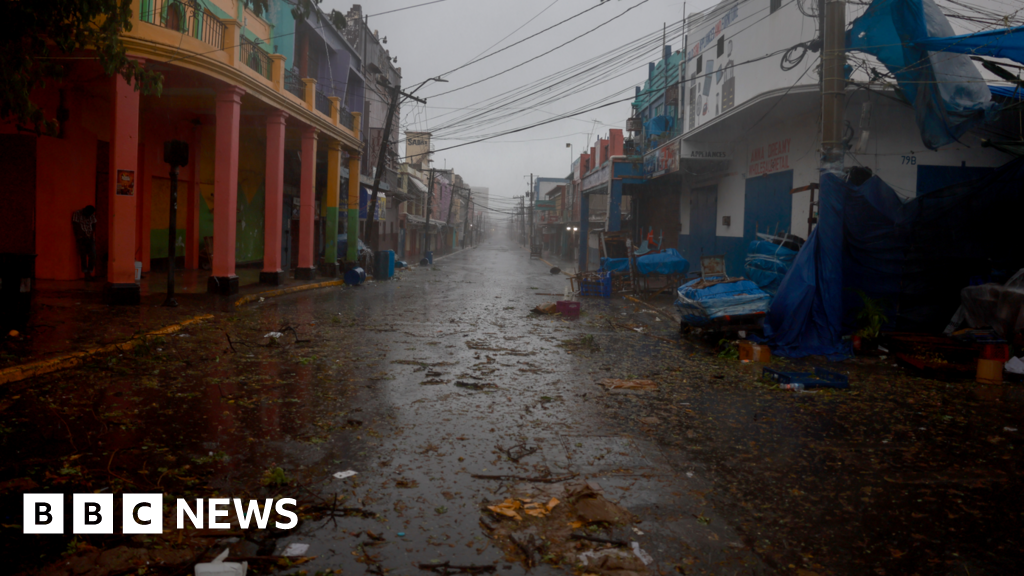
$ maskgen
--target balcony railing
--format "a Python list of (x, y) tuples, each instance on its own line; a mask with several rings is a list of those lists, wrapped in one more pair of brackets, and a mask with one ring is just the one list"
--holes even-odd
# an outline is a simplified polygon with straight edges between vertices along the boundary
[(193, 0), (141, 0), (140, 19), (144, 22), (177, 31), (200, 40), (218, 49), (224, 49), (226, 26), (210, 13), (206, 12)]
[(331, 116), (331, 111), (332, 103), (325, 94), (317, 90), (315, 94), (314, 108), (318, 111), (329, 117)]
[(354, 130), (354, 119), (352, 115), (349, 111), (345, 110), (339, 110), (339, 123), (350, 130)]
[(268, 80), (272, 80), (272, 61), (268, 53), (251, 40), (241, 35), (239, 55), (241, 61)]
[(305, 85), (297, 75), (289, 70), (285, 70), (284, 89), (300, 99), (305, 100)]

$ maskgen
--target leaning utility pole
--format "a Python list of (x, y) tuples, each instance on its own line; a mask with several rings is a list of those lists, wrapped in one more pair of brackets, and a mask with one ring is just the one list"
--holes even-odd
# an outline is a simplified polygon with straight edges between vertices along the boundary
[(845, 74), (845, 4), (843, 0), (824, 0), (824, 13), (822, 23), (823, 46), (822, 61), (822, 146), (823, 152), (821, 169), (834, 172), (842, 171), (845, 152), (842, 140), (844, 124)]
[(430, 168), (429, 178), (428, 181), (427, 200), (425, 217), (426, 221), (425, 226), (424, 253), (424, 258), (426, 258), (426, 254), (430, 249), (430, 223), (431, 209), (433, 194), (433, 186), (435, 169)]
[(383, 131), (371, 195), (368, 203), (366, 221), (364, 232), (364, 240), (371, 249), (376, 249), (375, 244), (371, 244), (372, 233), (374, 228), (374, 219), (376, 210), (379, 187), (381, 178), (385, 169), (387, 148), (395, 111), (398, 105), (400, 89), (400, 85), (396, 84), (390, 90), (390, 102)]
[[(367, 216), (364, 234), (364, 240), (369, 246), (372, 235), (380, 181), (384, 171), (388, 144), (394, 117), (399, 101), (400, 95), (426, 105), (426, 99), (417, 98), (412, 95), (427, 82), (432, 80), (443, 82), (448, 81), (438, 78), (433, 78), (425, 81), (410, 93), (401, 92), (399, 83), (391, 86), (390, 101), (383, 132), (371, 196), (367, 208)], [(377, 81), (387, 86), (387, 81), (382, 82)]]

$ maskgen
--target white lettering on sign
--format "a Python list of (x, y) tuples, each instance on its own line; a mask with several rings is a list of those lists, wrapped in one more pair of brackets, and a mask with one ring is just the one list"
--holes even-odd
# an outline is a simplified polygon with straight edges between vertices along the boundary
[(789, 169), (789, 155), (791, 140), (789, 138), (770, 143), (766, 146), (757, 147), (751, 150), (748, 172), (749, 176), (763, 175)]

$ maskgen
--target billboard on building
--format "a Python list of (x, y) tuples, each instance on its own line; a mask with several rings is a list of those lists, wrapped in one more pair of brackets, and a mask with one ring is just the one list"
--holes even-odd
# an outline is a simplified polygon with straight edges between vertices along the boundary
[[(817, 63), (819, 55), (808, 51), (788, 53), (784, 67), (782, 51), (816, 38), (816, 18), (802, 12), (797, 2), (783, 3), (766, 0), (726, 0), (714, 8), (692, 17), (687, 25), (688, 37), (683, 93), (684, 105), (684, 132), (692, 131), (740, 107), (746, 102), (778, 90), (780, 94), (797, 85), (817, 85)], [(773, 57), (763, 58), (766, 54), (777, 53)]]

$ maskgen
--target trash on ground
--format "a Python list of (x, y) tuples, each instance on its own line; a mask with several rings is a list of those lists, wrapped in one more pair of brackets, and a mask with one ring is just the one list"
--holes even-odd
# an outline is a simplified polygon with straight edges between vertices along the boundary
[(816, 388), (828, 388), (845, 389), (849, 388), (849, 381), (847, 376), (828, 370), (816, 367), (813, 372), (785, 372), (766, 367), (762, 370), (764, 377), (782, 385), (798, 384), (807, 389)]
[(1004, 362), (1000, 360), (988, 359), (983, 358), (978, 360), (977, 365), (976, 382), (984, 384), (1001, 384), (1003, 381), (1003, 376)]
[(345, 471), (338, 472), (333, 475), (335, 479), (342, 479), (353, 476), (357, 474), (357, 472), (352, 470), (347, 470)]
[(578, 518), (588, 523), (605, 523), (609, 524), (630, 523), (634, 521), (634, 517), (628, 510), (604, 498), (602, 494), (595, 491), (588, 485), (583, 485), (570, 492), (570, 499), (574, 504)]
[(283, 333), (279, 332), (269, 332), (263, 337), (268, 338), (278, 339), (282, 337), (283, 337)]
[(550, 273), (553, 274), (557, 274), (561, 272), (561, 269), (558, 267), (553, 267), (550, 269)]
[(296, 557), (303, 556), (309, 548), (309, 544), (303, 543), (290, 543), (285, 549), (282, 554), (283, 556), (288, 557)]
[(765, 363), (770, 362), (770, 350), (767, 345), (759, 344), (746, 340), (739, 341), (739, 358), (741, 362), (754, 362)]
[(637, 379), (632, 380), (616, 379), (604, 379), (599, 382), (606, 390), (650, 391), (657, 390), (657, 386), (655, 382), (651, 380)]
[(539, 305), (534, 308), (533, 311), (539, 313), (552, 315), (558, 313), (558, 308), (556, 302), (546, 302)]
[(223, 562), (228, 555), (230, 549), (226, 549), (210, 562), (198, 563), (195, 565), (194, 572), (195, 576), (245, 576), (248, 568), (247, 562)]
[(580, 563), (589, 568), (596, 569), (608, 574), (627, 574), (646, 571), (645, 565), (633, 552), (616, 548), (609, 548), (601, 550), (593, 550), (582, 553), (578, 556)]
[(634, 555), (642, 561), (644, 565), (648, 565), (652, 563), (654, 559), (646, 552), (640, 548), (639, 543), (635, 541), (631, 543), (631, 547)]
[(1024, 374), (1024, 359), (1017, 357), (1012, 357), (1005, 363), (1004, 367), (1005, 371), (1015, 374)]

